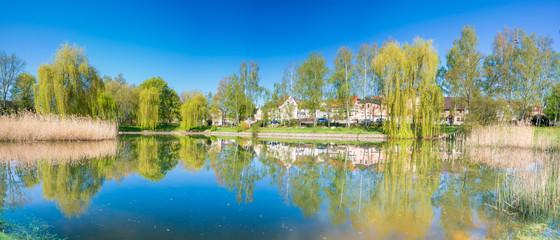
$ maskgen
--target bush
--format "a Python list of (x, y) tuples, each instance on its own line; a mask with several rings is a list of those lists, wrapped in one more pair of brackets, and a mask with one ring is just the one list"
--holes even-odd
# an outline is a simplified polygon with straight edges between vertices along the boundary
[(210, 131), (217, 131), (218, 127), (214, 125), (214, 126), (211, 127)]
[(235, 128), (236, 132), (239, 132), (246, 131), (250, 128), (249, 124), (245, 122), (241, 122), (236, 128), (236, 130)]

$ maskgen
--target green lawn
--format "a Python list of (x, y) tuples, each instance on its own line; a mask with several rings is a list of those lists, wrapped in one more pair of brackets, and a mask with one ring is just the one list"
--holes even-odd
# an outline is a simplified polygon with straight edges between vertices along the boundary
[[(154, 129), (144, 129), (138, 126), (119, 126), (119, 131), (128, 132), (139, 132), (144, 130), (153, 131), (184, 131), (187, 129), (179, 125), (171, 124), (164, 124), (166, 125), (161, 125), (157, 127)], [(203, 131), (209, 129), (209, 127), (202, 127), (200, 128), (190, 129), (190, 131)]]
[[(379, 129), (373, 129), (367, 130), (363, 128), (338, 128), (334, 129), (318, 127), (317, 128), (309, 127), (300, 128), (280, 127), (274, 127), (276, 128), (268, 127), (263, 128), (259, 128), (257, 132), (264, 133), (319, 133), (342, 134), (383, 134)], [(232, 127), (221, 127), (216, 130), (216, 132), (236, 132), (236, 128)], [(250, 128), (247, 132), (251, 132)]]

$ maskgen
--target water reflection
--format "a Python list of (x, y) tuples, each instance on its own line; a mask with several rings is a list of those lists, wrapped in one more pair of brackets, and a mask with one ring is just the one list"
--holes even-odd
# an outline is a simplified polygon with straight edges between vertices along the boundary
[[(355, 230), (365, 232), (376, 238), (390, 238), (411, 239), (441, 237), (450, 239), (492, 237), (499, 237), (511, 230), (512, 226), (506, 223), (512, 218), (495, 209), (496, 186), (500, 175), (506, 173), (510, 167), (519, 167), (519, 164), (503, 166), (506, 161), (498, 161), (500, 157), (512, 158), (526, 155), (489, 152), (478, 149), (466, 151), (461, 144), (437, 141), (394, 141), (364, 145), (263, 142), (245, 139), (214, 139), (183, 137), (164, 138), (160, 137), (126, 137), (117, 142), (99, 143), (80, 143), (81, 153), (67, 143), (43, 145), (13, 145), (0, 147), (0, 205), (25, 205), (29, 200), (24, 190), (40, 186), (44, 198), (55, 202), (59, 210), (68, 218), (79, 216), (86, 213), (92, 198), (102, 190), (104, 183), (110, 180), (120, 181), (135, 174), (155, 183), (159, 182), (178, 166), (187, 174), (194, 174), (201, 171), (212, 171), (217, 183), (232, 193), (239, 204), (249, 204), (254, 201), (259, 183), (264, 183), (275, 187), (279, 197), (286, 206), (297, 207), (307, 219), (317, 218), (321, 212), (326, 213), (331, 224), (335, 226), (350, 224)], [(13, 149), (28, 149), (27, 153), (19, 153)], [(27, 164), (16, 163), (12, 160), (23, 161)]]

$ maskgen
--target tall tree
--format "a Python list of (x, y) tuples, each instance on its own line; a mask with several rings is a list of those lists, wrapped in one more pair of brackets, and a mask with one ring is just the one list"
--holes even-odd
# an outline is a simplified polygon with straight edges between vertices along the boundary
[(488, 95), (499, 94), (509, 103), (514, 102), (515, 88), (517, 84), (517, 78), (514, 76), (513, 67), (515, 63), (517, 54), (516, 46), (519, 35), (519, 29), (510, 29), (506, 27), (503, 31), (498, 33), (493, 42), (492, 54), (486, 57), (484, 63), (484, 71), (485, 77), (484, 86), (484, 90)]
[(520, 44), (517, 50), (519, 59), (515, 62), (514, 69), (514, 73), (518, 79), (517, 84), (517, 92), (516, 90), (517, 99), (522, 105), (522, 107), (520, 119), (524, 120), (528, 115), (527, 109), (532, 105), (537, 105), (539, 97), (538, 94), (539, 86), (539, 82), (542, 72), (542, 61), (538, 46), (538, 38), (536, 34), (526, 34), (521, 29), (520, 34)]
[(160, 118), (159, 115), (160, 106), (159, 108), (160, 98), (160, 94), (156, 88), (140, 88), (139, 93), (139, 106), (137, 114), (138, 124), (143, 128), (155, 129), (159, 123)]
[(2, 108), (6, 110), (7, 104), (8, 94), (13, 86), (16, 84), (16, 81), (20, 73), (22, 73), (26, 64), (27, 63), (18, 57), (13, 53), (9, 56), (3, 49), (0, 53), (0, 94), (2, 102)]
[(557, 85), (553, 86), (548, 95), (546, 99), (547, 104), (547, 108), (543, 111), (550, 119), (554, 119), (555, 126), (558, 126), (558, 122), (560, 114), (560, 84), (555, 84)]
[(316, 112), (320, 109), (323, 102), (323, 92), (328, 69), (326, 66), (326, 61), (320, 53), (310, 53), (309, 58), (302, 63), (300, 65), (297, 69), (297, 77), (295, 87), (295, 91), (300, 98), (303, 99), (302, 107), (309, 110), (314, 115), (314, 127), (316, 127)]
[(537, 43), (539, 50), (539, 57), (537, 58), (540, 62), (541, 69), (540, 74), (537, 81), (538, 96), (539, 100), (538, 104), (539, 106), (538, 119), (537, 123), (539, 127), (540, 126), (543, 108), (546, 103), (545, 101), (546, 95), (551, 89), (554, 83), (554, 79), (555, 71), (558, 71), (558, 61), (556, 52), (552, 48), (552, 39), (548, 36), (540, 36)]
[(39, 66), (38, 73), (38, 81), (35, 98), (35, 109), (41, 113), (51, 113), (58, 114), (63, 116), (76, 114), (79, 115), (89, 115), (96, 118), (96, 109), (99, 109), (98, 102), (98, 94), (102, 93), (103, 88), (103, 81), (94, 67), (90, 65), (87, 56), (82, 48), (64, 43), (57, 51), (53, 59), (52, 63), (46, 63)]
[(178, 94), (173, 89), (169, 87), (167, 82), (166, 82), (160, 77), (152, 77), (142, 83), (139, 87), (141, 91), (145, 89), (155, 89), (158, 93), (159, 97), (158, 98), (159, 101), (157, 106), (159, 107), (158, 114), (158, 122), (164, 122), (171, 123), (175, 119), (179, 117), (180, 99)]
[(346, 122), (348, 129), (350, 126), (350, 114), (352, 93), (354, 89), (354, 85), (353, 72), (354, 72), (353, 59), (354, 54), (350, 50), (345, 47), (341, 47), (338, 51), (336, 56), (334, 60), (335, 64), (334, 69), (332, 76), (332, 82), (335, 88), (338, 101), (337, 105), (342, 106), (341, 108), (346, 114)]
[(116, 113), (115, 113), (118, 124), (124, 124), (133, 125), (137, 118), (138, 105), (139, 93), (137, 88), (133, 85), (129, 85), (124, 78), (122, 74), (119, 74), (118, 76), (112, 79), (110, 78), (106, 79), (105, 84), (105, 91), (114, 97), (115, 102), (116, 106)]
[(478, 38), (475, 33), (475, 29), (468, 25), (462, 29), (460, 37), (453, 41), (453, 47), (448, 52), (446, 56), (447, 64), (446, 74), (445, 78), (449, 85), (451, 94), (458, 98), (459, 103), (465, 104), (468, 110), (473, 97), (479, 95), (482, 87), (482, 71), (483, 55), (477, 50), (478, 44)]
[(34, 96), (33, 89), (36, 82), (36, 78), (32, 75), (28, 73), (24, 72), (19, 74), (15, 84), (11, 91), (11, 97), (15, 103), (18, 109), (33, 110), (34, 108)]
[(216, 94), (213, 95), (210, 108), (210, 114), (214, 116), (219, 116), (221, 119), (222, 126), (225, 122), (225, 117), (228, 112), (227, 98), (226, 97), (227, 92), (228, 78), (223, 78), (219, 83), (219, 85)]
[[(373, 70), (372, 66), (374, 57), (374, 50), (376, 47), (376, 43), (372, 44), (374, 45), (362, 44), (356, 57), (356, 72), (357, 80), (356, 84), (363, 99), (366, 99), (368, 94), (370, 94), (373, 90)], [(370, 120), (369, 115), (373, 116), (373, 112), (367, 112), (367, 108), (365, 108), (365, 118)]]
[(197, 90), (191, 90), (182, 94), (183, 103), (181, 107), (181, 112), (182, 120), (181, 125), (187, 129), (187, 130), (204, 125), (204, 120), (206, 119), (208, 102), (206, 96), (201, 92)]
[(379, 52), (375, 59), (375, 63), (376, 71), (385, 77), (385, 93), (388, 111), (389, 122), (383, 126), (386, 133), (391, 137), (402, 138), (422, 137), (427, 138), (435, 136), (440, 133), (437, 125), (440, 114), (443, 108), (443, 98), (441, 89), (436, 82), (436, 78), (438, 59), (436, 52), (430, 41), (425, 41), (419, 38), (415, 40), (413, 45), (405, 44), (404, 47), (393, 41), (386, 42)]

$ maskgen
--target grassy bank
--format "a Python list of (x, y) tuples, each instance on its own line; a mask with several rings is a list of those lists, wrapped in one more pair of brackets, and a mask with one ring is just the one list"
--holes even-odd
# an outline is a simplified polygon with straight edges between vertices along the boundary
[(0, 115), (0, 141), (70, 141), (77, 140), (81, 141), (90, 140), (97, 140), (116, 139), (117, 133), (117, 128), (116, 123), (107, 121), (96, 120), (86, 117), (79, 117), (71, 116), (65, 118), (54, 115), (48, 115), (44, 116), (32, 113), (25, 113), (17, 115)]
[[(272, 128), (266, 127), (264, 128), (258, 128), (258, 133), (311, 133), (334, 134), (383, 134), (379, 129), (373, 129), (367, 130), (363, 128), (334, 128), (336, 129), (318, 127), (316, 128), (308, 127), (300, 128), (282, 127), (278, 127)], [(236, 132), (236, 127), (221, 127), (216, 130), (216, 132)], [(251, 131), (250, 129), (246, 131)]]
[[(150, 129), (142, 128), (138, 126), (119, 126), (118, 130), (124, 132), (131, 132), (152, 131), (164, 132), (171, 131), (187, 131), (187, 129), (177, 124), (164, 124), (158, 126), (154, 129)], [(204, 131), (211, 128), (207, 127), (201, 127), (197, 128), (189, 129), (188, 131), (198, 132), (203, 131)]]

